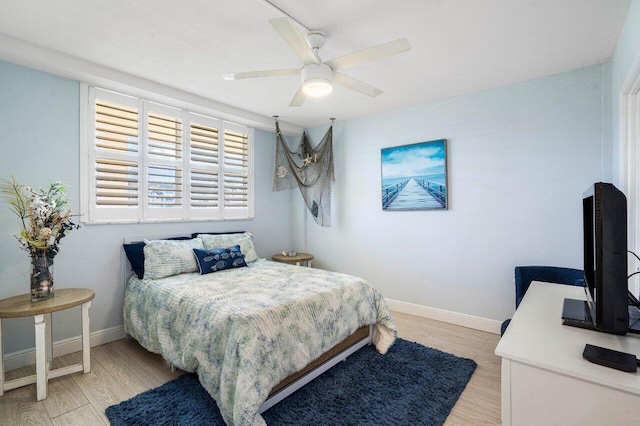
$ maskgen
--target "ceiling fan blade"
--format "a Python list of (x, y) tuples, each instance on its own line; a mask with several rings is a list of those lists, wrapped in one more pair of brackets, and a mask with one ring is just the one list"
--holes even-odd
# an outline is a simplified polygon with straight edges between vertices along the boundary
[(290, 19), (285, 17), (283, 18), (275, 18), (268, 21), (305, 65), (311, 63), (321, 63), (321, 61), (317, 54), (313, 51), (307, 42), (305, 36), (298, 30)]
[(243, 72), (231, 74), (222, 74), (223, 79), (228, 80), (235, 80), (252, 78), (265, 77), (277, 76), (286, 75), (295, 75), (301, 73), (301, 69), (291, 69), (269, 70), (257, 71)]
[(333, 82), (347, 88), (358, 92), (371, 97), (375, 97), (383, 93), (383, 91), (379, 89), (354, 78), (348, 76), (342, 73), (336, 72), (333, 77)]
[(298, 89), (291, 101), (289, 105), (289, 107), (298, 107), (302, 105), (306, 99), (306, 95), (303, 91), (303, 86), (301, 85)]
[(397, 40), (372, 47), (358, 51), (326, 61), (325, 63), (331, 66), (334, 71), (338, 71), (350, 67), (366, 62), (380, 59), (411, 50), (411, 46), (406, 38), (402, 38)]

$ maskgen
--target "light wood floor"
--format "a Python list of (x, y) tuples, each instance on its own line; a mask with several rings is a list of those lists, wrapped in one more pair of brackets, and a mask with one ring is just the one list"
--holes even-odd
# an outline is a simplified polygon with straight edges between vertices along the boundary
[[(132, 339), (126, 339), (91, 348), (91, 372), (86, 375), (79, 373), (50, 380), (48, 388), (48, 398), (40, 402), (36, 402), (35, 384), (7, 392), (0, 399), (0, 425), (23, 425), (88, 426), (109, 424), (104, 414), (105, 408), (179, 376), (180, 372), (172, 372), (162, 358), (143, 349)], [(393, 312), (400, 337), (460, 356), (474, 359), (478, 365), (468, 385), (447, 419), (446, 425), (489, 425), (500, 424), (500, 358), (493, 354), (500, 336), (401, 313)], [(81, 354), (79, 352), (54, 359), (54, 368), (80, 362)], [(7, 380), (33, 373), (33, 367), (27, 367), (7, 373)]]

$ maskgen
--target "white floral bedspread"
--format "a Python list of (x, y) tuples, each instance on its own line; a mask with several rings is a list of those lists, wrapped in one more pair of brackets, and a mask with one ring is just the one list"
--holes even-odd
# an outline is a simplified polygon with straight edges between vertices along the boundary
[(201, 383), (215, 400), (227, 425), (242, 426), (262, 423), (262, 418), (257, 413), (273, 386), (289, 375), (302, 369), (312, 361), (362, 326), (374, 324), (373, 341), (379, 351), (384, 354), (395, 338), (396, 329), (386, 303), (380, 294), (364, 280), (353, 276), (316, 269), (259, 260), (246, 267), (227, 270), (205, 275), (185, 274), (154, 280), (140, 280), (134, 275), (129, 281), (125, 297), (124, 316), (125, 331), (151, 352), (162, 354), (165, 359), (184, 371), (197, 372)]

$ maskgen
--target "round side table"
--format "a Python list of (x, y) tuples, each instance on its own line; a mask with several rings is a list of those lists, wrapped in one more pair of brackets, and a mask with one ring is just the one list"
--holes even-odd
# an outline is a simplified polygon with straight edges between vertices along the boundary
[(295, 264), (300, 266), (302, 262), (305, 262), (307, 267), (312, 267), (312, 261), (315, 257), (311, 254), (305, 253), (297, 253), (297, 256), (285, 256), (281, 254), (277, 254), (272, 256), (272, 260), (278, 262), (291, 264)]
[[(47, 384), (49, 379), (81, 371), (85, 373), (90, 372), (89, 311), (91, 300), (96, 296), (93, 290), (81, 288), (73, 288), (69, 289), (56, 289), (53, 298), (43, 301), (31, 302), (29, 293), (0, 300), (0, 396), (6, 391), (34, 383), (36, 383), (37, 393), (37, 400), (41, 401), (47, 397)], [(33, 315), (35, 324), (36, 374), (5, 382), (3, 359), (2, 336), (2, 318), (8, 318), (27, 317)], [(64, 310), (81, 304), (82, 324), (82, 363), (50, 370), (50, 358), (53, 354), (51, 336), (51, 316), (53, 312)]]

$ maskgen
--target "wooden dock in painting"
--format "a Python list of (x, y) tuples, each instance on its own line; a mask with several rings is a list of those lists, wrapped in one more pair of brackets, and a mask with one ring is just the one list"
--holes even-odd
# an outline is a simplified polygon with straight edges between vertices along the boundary
[(440, 209), (446, 207), (446, 190), (444, 185), (419, 179), (411, 178), (383, 189), (383, 210), (408, 210), (431, 209)]

